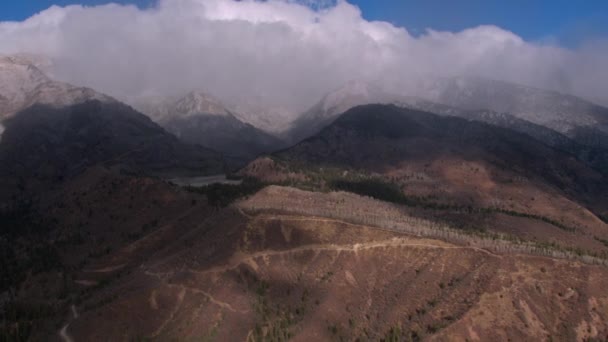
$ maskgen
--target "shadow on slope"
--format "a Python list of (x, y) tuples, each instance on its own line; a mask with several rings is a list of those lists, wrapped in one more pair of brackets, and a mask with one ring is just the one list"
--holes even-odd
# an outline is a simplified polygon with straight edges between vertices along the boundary
[(224, 161), (219, 153), (200, 146), (187, 144), (182, 142), (146, 117), (127, 106), (119, 103), (104, 103), (97, 101), (89, 101), (84, 103), (62, 108), (57, 108), (41, 105), (33, 106), (4, 122), (5, 129), (0, 146), (0, 170), (3, 182), (12, 182), (13, 186), (22, 190), (41, 185), (50, 185), (73, 177), (93, 165), (100, 164), (130, 173), (162, 176), (177, 175), (205, 175), (222, 173), (225, 168)]

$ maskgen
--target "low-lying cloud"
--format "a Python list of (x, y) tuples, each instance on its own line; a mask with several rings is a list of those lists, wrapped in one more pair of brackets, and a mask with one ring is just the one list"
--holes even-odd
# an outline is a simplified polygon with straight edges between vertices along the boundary
[(52, 7), (22, 22), (0, 22), (0, 53), (31, 53), (49, 56), (53, 61), (52, 76), (77, 85), (88, 86), (120, 98), (159, 95), (178, 95), (194, 89), (207, 91), (227, 101), (263, 98), (296, 110), (305, 109), (328, 91), (354, 79), (372, 81), (391, 88), (393, 92), (408, 92), (417, 79), (431, 75), (446, 76), (471, 75), (503, 80), (568, 92), (608, 104), (608, 42), (590, 42), (574, 50), (552, 45), (525, 41), (515, 34), (494, 26), (479, 26), (459, 32), (442, 32), (430, 30), (418, 37), (387, 22), (366, 21), (357, 7), (341, 0), (327, 7), (327, 2), (303, 1), (162, 0), (147, 9), (121, 5)]

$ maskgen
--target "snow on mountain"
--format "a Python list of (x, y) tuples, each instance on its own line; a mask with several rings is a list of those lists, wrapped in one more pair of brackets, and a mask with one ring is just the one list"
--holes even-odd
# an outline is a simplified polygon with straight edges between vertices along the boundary
[(201, 92), (193, 91), (182, 97), (149, 96), (129, 101), (136, 108), (153, 119), (155, 122), (163, 123), (175, 118), (184, 118), (196, 115), (219, 116), (234, 116), (233, 112), (226, 107), (220, 100), (208, 94)]
[(21, 108), (28, 100), (28, 96), (40, 85), (51, 81), (41, 71), (26, 60), (18, 57), (0, 57), (0, 115), (5, 116)]
[(389, 93), (372, 84), (356, 80), (358, 81), (352, 81), (326, 95), (315, 105), (296, 119), (289, 130), (284, 135), (293, 142), (297, 142), (319, 131), (325, 126), (334, 121), (339, 115), (352, 108), (361, 105), (376, 103), (377, 104), (391, 104), (401, 101), (403, 97), (399, 95)]
[(0, 120), (7, 118), (22, 110), (35, 104), (44, 104), (58, 107), (70, 105), (83, 102), (87, 100), (114, 101), (113, 99), (88, 88), (78, 87), (65, 83), (55, 81), (51, 79), (35, 65), (35, 61), (23, 56), (0, 56)]
[(552, 129), (565, 134), (578, 127), (599, 126), (608, 124), (608, 109), (574, 96), (505, 82), (478, 78), (462, 77), (428, 80), (419, 87), (418, 95), (431, 101), (467, 110), (481, 110), (485, 109), (505, 113), (510, 113), (517, 117)]
[(175, 117), (184, 117), (202, 114), (216, 116), (232, 116), (241, 122), (249, 124), (267, 133), (276, 134), (287, 129), (294, 118), (293, 112), (286, 108), (272, 104), (272, 101), (266, 101), (258, 98), (236, 99), (226, 104), (217, 98), (206, 93), (193, 91), (183, 97), (148, 96), (129, 101), (139, 110), (158, 122), (166, 122)]
[(320, 103), (320, 113), (323, 117), (328, 118), (338, 115), (353, 107), (366, 104), (375, 103), (383, 104), (390, 103), (397, 101), (400, 97), (389, 93), (372, 84), (357, 80), (348, 83), (342, 87), (331, 92), (324, 97)]
[(261, 130), (244, 120), (241, 115), (225, 106), (220, 100), (208, 94), (200, 92), (190, 92), (185, 96), (177, 99), (173, 98), (151, 97), (147, 99), (141, 99), (136, 107), (148, 115), (167, 130), (186, 142), (201, 145), (220, 152), (232, 158), (235, 163), (244, 164), (261, 153), (267, 153), (284, 146), (283, 142), (277, 138)]
[(248, 99), (237, 102), (232, 106), (236, 114), (242, 121), (250, 124), (268, 133), (276, 135), (288, 129), (296, 116), (294, 112), (284, 106), (274, 104), (272, 101), (258, 98)]
[(176, 102), (174, 105), (175, 114), (186, 116), (203, 113), (208, 115), (225, 116), (231, 114), (219, 100), (210, 95), (199, 92), (192, 92), (187, 95)]

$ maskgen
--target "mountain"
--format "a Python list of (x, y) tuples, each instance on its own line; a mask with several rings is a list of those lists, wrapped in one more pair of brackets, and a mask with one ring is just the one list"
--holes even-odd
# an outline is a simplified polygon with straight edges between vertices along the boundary
[(52, 184), (72, 177), (97, 164), (120, 168), (131, 172), (162, 176), (185, 174), (216, 174), (224, 172), (224, 163), (219, 153), (202, 147), (185, 143), (153, 122), (149, 118), (126, 105), (116, 102), (102, 102), (97, 99), (65, 107), (56, 107), (38, 104), (16, 114), (4, 121), (5, 130), (0, 145), (0, 172), (3, 180), (10, 179), (17, 186), (21, 188), (35, 187), (39, 184)]
[[(23, 174), (49, 169), (38, 161), (29, 163), (26, 155), (47, 155), (50, 169), (73, 170), (70, 160), (110, 159), (79, 172), (28, 200), (0, 207), (0, 319), (0, 339), (105, 341), (110, 340), (379, 340), (476, 339), (533, 340), (549, 335), (556, 339), (591, 339), (608, 334), (608, 271), (607, 226), (581, 204), (590, 201), (601, 207), (606, 181), (582, 163), (523, 134), (477, 122), (390, 106), (372, 105), (353, 108), (318, 133), (295, 146), (254, 162), (246, 170), (270, 161), (269, 172), (282, 172), (292, 185), (320, 191), (310, 191), (278, 185), (267, 186), (245, 178), (240, 185), (221, 185), (199, 188), (181, 188), (157, 178), (123, 170), (165, 170), (165, 157), (186, 147), (145, 116), (124, 105), (90, 101), (61, 109), (36, 106), (7, 120), (7, 135), (0, 148), (19, 145), (25, 148), (10, 155), (21, 158)], [(167, 145), (177, 147), (165, 153), (157, 151)], [(142, 144), (132, 150), (132, 138)]]
[(320, 101), (307, 111), (299, 116), (293, 123), (291, 127), (284, 135), (289, 138), (291, 142), (295, 143), (311, 135), (315, 134), (338, 117), (342, 113), (355, 106), (374, 103), (391, 103), (401, 100), (400, 96), (387, 93), (374, 85), (361, 81), (351, 81), (342, 87), (331, 92), (324, 96)]
[(239, 116), (228, 109), (218, 100), (211, 96), (203, 93), (192, 92), (183, 98), (158, 106), (149, 112), (151, 117), (156, 119), (159, 124), (186, 142), (199, 144), (221, 152), (244, 163), (254, 158), (259, 154), (273, 151), (284, 147), (284, 143), (279, 139), (251, 125), (240, 120)]
[(411, 217), (405, 209), (367, 197), (344, 192), (313, 192), (274, 185), (224, 208), (213, 208), (204, 194), (179, 188), (153, 178), (120, 174), (101, 168), (93, 168), (71, 180), (31, 208), (19, 208), (19, 221), (12, 220), (14, 212), (0, 211), (2, 234), (0, 267), (0, 292), (9, 284), (19, 284), (5, 294), (0, 336), (8, 340), (49, 340), (53, 338), (80, 341), (135, 340), (218, 340), (222, 341), (305, 340), (416, 340), (466, 338), (513, 340), (533, 340), (542, 335), (561, 340), (603, 337), (608, 333), (608, 272), (605, 266), (592, 265), (575, 256), (551, 249), (547, 254), (532, 254), (528, 245), (448, 231), (435, 223)]
[[(244, 179), (226, 184), (181, 187), (163, 179), (171, 176), (216, 174), (226, 170), (221, 154), (196, 144), (188, 144), (135, 109), (89, 90), (51, 81), (31, 63), (24, 69), (15, 66), (1, 93), (7, 113), (0, 148), (0, 341), (217, 340), (223, 341), (350, 340), (396, 341), (407, 340), (603, 340), (608, 334), (608, 179), (593, 167), (593, 148), (573, 140), (572, 129), (566, 134), (502, 111), (463, 109), (420, 99), (392, 96), (358, 81), (325, 97), (302, 121), (302, 142), (253, 161), (240, 171)], [(244, 118), (207, 94), (193, 93), (181, 99), (155, 102), (150, 108), (153, 117), (185, 140), (204, 142), (252, 159), (267, 139)], [(601, 125), (575, 126), (591, 145), (602, 141)], [(371, 102), (396, 103), (400, 106), (379, 104), (356, 106)]]
[[(276, 155), (308, 162), (315, 164), (320, 162), (358, 168), (379, 170), (402, 161), (419, 158), (429, 161), (433, 158), (448, 155), (479, 159), (491, 162), (502, 167), (534, 175), (554, 183), (558, 186), (564, 186), (569, 177), (563, 177), (570, 173), (582, 173), (588, 175), (594, 184), (604, 178), (568, 154), (552, 148), (527, 135), (480, 122), (403, 108), (393, 105), (367, 105), (356, 107), (348, 111), (316, 135)], [(585, 187), (590, 190), (595, 187), (588, 183)], [(556, 172), (560, 169), (564, 170), (562, 175)], [(573, 185), (581, 185), (573, 181)]]
[[(608, 226), (599, 218), (608, 215), (608, 179), (570, 154), (547, 145), (525, 134), (480, 122), (387, 105), (368, 105), (352, 108), (317, 134), (287, 149), (250, 163), (241, 173), (268, 182), (294, 183), (306, 188), (325, 191), (334, 189), (362, 191), (367, 195), (411, 206), (414, 214), (424, 217), (442, 217), (451, 224), (458, 222), (464, 227), (483, 227), (497, 233), (514, 232), (510, 217), (528, 217), (527, 222), (518, 222), (521, 238), (534, 237), (549, 244), (561, 230), (570, 232), (563, 242), (590, 246), (595, 244), (593, 236), (603, 239), (608, 237)], [(552, 228), (538, 226), (538, 222), (551, 222)]]
[[(197, 223), (188, 216), (185, 230), (169, 222), (159, 233), (174, 237), (149, 258), (141, 258), (135, 250), (152, 249), (159, 239), (145, 238), (96, 261), (87, 271), (79, 273), (80, 288), (91, 293), (76, 308), (78, 315), (66, 318), (59, 324), (75, 340), (91, 341), (130, 338), (162, 340), (279, 341), (289, 340), (320, 341), (367, 339), (375, 341), (475, 339), (530, 340), (542, 335), (565, 341), (570, 337), (605, 336), (607, 330), (606, 277), (608, 273), (604, 267), (526, 255), (512, 255), (489, 252), (472, 245), (459, 245), (330, 218), (301, 215), (284, 210), (248, 209), (264, 203), (284, 201), (288, 208), (309, 207), (313, 201), (318, 209), (335, 210), (336, 203), (364, 211), (360, 198), (343, 193), (322, 194), (271, 186), (245, 202)], [(101, 277), (106, 284), (102, 290), (94, 291)], [(594, 326), (591, 330), (575, 328), (582, 324)], [(125, 264), (128, 256), (135, 261)]]
[(505, 112), (525, 120), (557, 131), (577, 140), (583, 141), (588, 132), (576, 131), (582, 128), (603, 134), (608, 136), (608, 109), (584, 100), (575, 96), (499, 81), (480, 78), (459, 77), (427, 81), (421, 86), (420, 95), (430, 101), (468, 110), (482, 110), (487, 109), (497, 112)]
[(289, 128), (293, 120), (295, 115), (293, 111), (285, 106), (274, 104), (272, 100), (259, 97), (252, 97), (254, 98), (235, 99), (234, 104), (230, 106), (238, 116), (239, 120), (252, 125), (257, 128), (274, 136), (279, 136)]
[[(425, 84), (419, 95), (425, 94), (426, 98), (418, 96), (405, 96), (388, 93), (370, 84), (358, 81), (349, 83), (343, 87), (328, 94), (307, 112), (302, 114), (293, 124), (290, 130), (283, 134), (294, 144), (319, 132), (348, 109), (365, 104), (393, 104), (401, 107), (482, 122), (520, 132), (536, 139), (552, 147), (574, 155), (588, 165), (608, 175), (608, 135), (603, 132), (598, 121), (582, 120), (576, 116), (582, 112), (601, 119), (603, 108), (574, 97), (506, 83), (480, 79), (444, 79), (434, 82), (430, 81)], [(546, 120), (541, 124), (533, 122), (534, 116), (525, 114), (535, 110), (547, 117), (554, 115), (572, 123), (574, 128), (566, 133), (556, 130)], [(501, 86), (506, 89), (493, 91), (499, 99), (505, 92), (510, 96), (506, 101), (519, 96), (519, 105), (509, 106), (492, 105), (487, 93), (482, 93), (481, 89), (487, 90)], [(459, 84), (463, 94), (455, 94), (452, 88)], [(478, 93), (466, 87), (476, 85)], [(474, 103), (467, 102), (467, 98), (480, 100)], [(555, 105), (555, 101), (562, 101), (562, 107)], [(448, 94), (454, 98), (450, 102)], [(515, 113), (504, 111), (513, 109)], [(445, 88), (445, 95), (440, 91)], [(533, 96), (534, 92), (541, 94)]]
[(114, 102), (115, 100), (110, 97), (88, 88), (78, 87), (65, 83), (55, 81), (51, 79), (40, 70), (30, 58), (17, 56), (0, 56), (0, 121), (10, 116), (35, 104), (41, 104), (56, 107), (66, 106), (90, 100), (98, 100), (104, 102)]
[[(608, 174), (608, 145), (602, 145), (601, 143), (593, 142), (577, 141), (578, 139), (569, 137), (564, 134), (541, 125), (527, 121), (509, 113), (502, 112), (496, 112), (489, 110), (466, 110), (445, 105), (414, 97), (407, 97), (396, 103), (400, 107), (407, 108), (444, 115), (458, 117), (473, 121), (477, 121), (487, 123), (496, 126), (513, 130), (527, 135), (545, 144), (554, 148), (571, 154), (595, 169), (605, 174)], [(581, 137), (585, 135), (592, 138), (591, 134), (581, 133), (595, 130), (592, 128), (578, 128), (581, 132), (578, 136)], [(601, 134), (597, 139), (601, 139)]]

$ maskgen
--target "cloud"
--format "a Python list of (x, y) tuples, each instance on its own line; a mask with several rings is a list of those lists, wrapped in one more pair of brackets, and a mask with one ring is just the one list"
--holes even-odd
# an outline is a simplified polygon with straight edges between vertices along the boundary
[(389, 87), (395, 92), (408, 92), (418, 79), (433, 76), (475, 75), (569, 92), (608, 104), (608, 44), (595, 42), (574, 50), (542, 43), (528, 42), (514, 34), (494, 26), (480, 26), (457, 32), (426, 31), (423, 35), (412, 36), (406, 29), (384, 22), (366, 21), (358, 8), (344, 1), (284, 0), (253, 1), (209, 0), (160, 0), (156, 5), (145, 9), (120, 5), (52, 7), (22, 22), (0, 22), (0, 53), (29, 53), (46, 55), (53, 59), (52, 76), (68, 82), (91, 87), (120, 98), (129, 98), (147, 95), (178, 95), (194, 89), (207, 91), (227, 101), (263, 98), (298, 111), (306, 108), (328, 91), (354, 79), (373, 81)]

